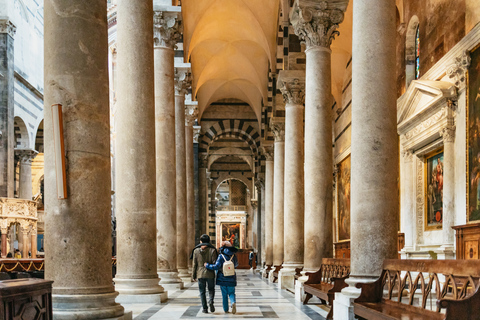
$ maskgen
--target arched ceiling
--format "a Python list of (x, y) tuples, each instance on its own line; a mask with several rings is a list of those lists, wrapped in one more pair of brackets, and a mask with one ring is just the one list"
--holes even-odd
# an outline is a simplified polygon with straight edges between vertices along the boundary
[(278, 23), (279, 0), (183, 0), (184, 48), (185, 60), (191, 62), (193, 78), (192, 93), (199, 102), (199, 115), (200, 119), (207, 105), (222, 99), (235, 98), (246, 102), (253, 108), (259, 121), (261, 114), (261, 106), (267, 102), (267, 92), (269, 65), (275, 64), (277, 27)]

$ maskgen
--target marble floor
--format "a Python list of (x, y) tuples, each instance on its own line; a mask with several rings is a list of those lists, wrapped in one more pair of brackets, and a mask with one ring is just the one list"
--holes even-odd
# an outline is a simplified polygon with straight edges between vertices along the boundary
[(133, 320), (178, 319), (234, 319), (238, 318), (259, 319), (287, 319), (292, 320), (325, 319), (326, 312), (321, 305), (314, 300), (305, 306), (294, 300), (294, 294), (278, 289), (278, 284), (270, 284), (257, 274), (255, 276), (250, 270), (237, 270), (238, 284), (236, 288), (237, 312), (234, 316), (232, 313), (225, 314), (222, 307), (222, 298), (220, 290), (216, 285), (215, 306), (216, 312), (205, 314), (201, 312), (201, 305), (199, 297), (197, 283), (188, 284), (185, 289), (167, 293), (169, 297), (167, 302), (160, 304), (140, 304), (124, 305), (125, 309), (133, 311)]

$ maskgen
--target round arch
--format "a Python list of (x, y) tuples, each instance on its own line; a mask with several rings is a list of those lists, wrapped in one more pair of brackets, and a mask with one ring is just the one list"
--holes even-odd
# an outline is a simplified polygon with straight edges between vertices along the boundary
[(16, 149), (17, 148), (29, 148), (30, 146), (30, 141), (27, 128), (25, 123), (23, 119), (18, 116), (15, 116), (14, 119), (15, 144)]
[(405, 70), (406, 90), (414, 79), (415, 81), (415, 62), (416, 54), (415, 50), (416, 46), (415, 44), (416, 40), (416, 33), (419, 26), (419, 19), (415, 14), (410, 20), (407, 27), (406, 33), (405, 56)]

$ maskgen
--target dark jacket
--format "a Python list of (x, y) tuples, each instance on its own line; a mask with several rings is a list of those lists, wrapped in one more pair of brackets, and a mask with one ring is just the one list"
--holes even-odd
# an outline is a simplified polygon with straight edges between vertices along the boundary
[[(216, 281), (217, 285), (222, 286), (227, 286), (232, 287), (236, 286), (237, 282), (236, 274), (232, 276), (224, 276), (223, 271), (223, 265), (226, 260), (230, 260), (233, 255), (232, 261), (236, 269), (238, 266), (238, 259), (234, 255), (238, 250), (234, 247), (220, 247), (220, 253), (215, 264), (207, 264), (206, 268), (210, 270), (217, 270), (217, 276)], [(225, 256), (225, 260), (224, 259)]]
[(204, 267), (204, 263), (213, 263), (217, 258), (217, 249), (207, 246), (204, 250), (200, 247), (195, 249), (193, 253), (192, 276), (192, 280), (201, 279), (201, 278), (208, 279), (215, 279), (215, 274), (212, 270), (208, 270)]

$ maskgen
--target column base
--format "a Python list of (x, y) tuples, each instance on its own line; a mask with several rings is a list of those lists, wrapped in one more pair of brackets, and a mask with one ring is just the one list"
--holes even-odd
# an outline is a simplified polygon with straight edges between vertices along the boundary
[(159, 279), (158, 277), (146, 279), (136, 279), (120, 278), (116, 277), (118, 278), (113, 279), (115, 286), (116, 291), (121, 295), (126, 295), (133, 296), (137, 295), (141, 296), (152, 295), (159, 295), (164, 293), (164, 289), (159, 283)]
[(184, 286), (183, 282), (178, 276), (178, 272), (174, 271), (170, 272), (158, 272), (158, 275), (160, 279), (159, 285), (160, 284), (165, 290), (170, 291), (179, 290), (184, 288)]
[(191, 274), (189, 274), (188, 269), (184, 268), (186, 269), (178, 269), (178, 277), (181, 279), (183, 283), (191, 283)]
[(285, 267), (279, 271), (278, 278), (278, 283), (280, 288), (282, 289), (286, 289), (292, 292), (295, 292), (295, 269), (291, 270), (293, 269)]
[(167, 301), (168, 299), (168, 295), (167, 291), (162, 293), (152, 294), (121, 294), (117, 297), (116, 302), (119, 303), (127, 305), (130, 304), (151, 303), (154, 304), (163, 303)]
[(112, 293), (104, 294), (78, 295), (61, 295), (53, 294), (52, 298), (53, 314), (55, 319), (62, 320), (82, 320), (97, 319), (108, 320), (112, 319), (125, 320), (132, 320), (132, 312), (125, 312), (124, 307), (116, 302), (117, 292)]
[(455, 249), (453, 245), (450, 245), (446, 244), (448, 245), (443, 245), (438, 249), (440, 250), (435, 250), (435, 252), (437, 255), (437, 259), (441, 260), (450, 259), (455, 259), (456, 257)]
[(354, 300), (359, 297), (361, 293), (361, 289), (355, 287), (356, 283), (372, 283), (378, 279), (375, 277), (369, 278), (365, 277), (359, 278), (361, 277), (350, 276), (352, 277), (346, 279), (346, 283), (350, 286), (344, 288), (340, 293), (335, 293), (335, 298), (333, 304), (333, 313), (336, 319), (355, 320), (353, 304)]
[[(304, 284), (308, 279), (308, 276), (304, 276), (304, 275), (300, 277), (299, 277), (297, 281), (295, 283), (295, 300), (296, 300), (302, 303), (305, 299), (306, 293), (305, 295)], [(302, 274), (304, 274), (303, 271)]]
[(274, 271), (274, 267), (273, 269), (269, 271), (268, 275), (268, 279), (269, 283), (274, 283), (274, 277), (273, 275)]

